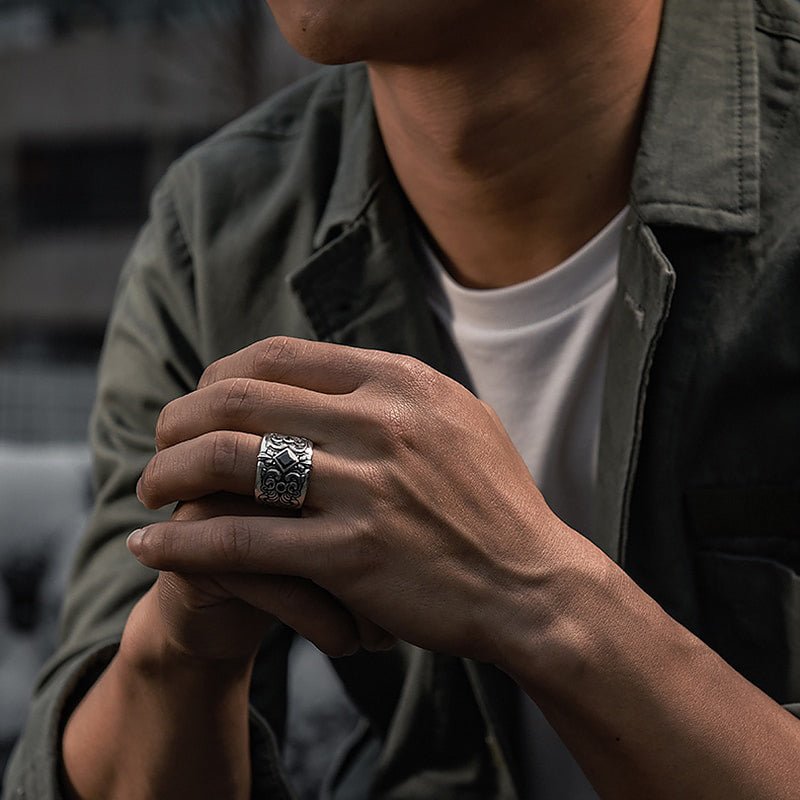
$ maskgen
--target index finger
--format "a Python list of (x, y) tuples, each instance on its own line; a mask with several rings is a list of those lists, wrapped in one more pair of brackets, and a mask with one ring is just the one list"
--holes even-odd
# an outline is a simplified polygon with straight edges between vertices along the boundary
[(255, 516), (234, 517), (224, 516), (203, 520), (171, 521), (154, 523), (132, 533), (128, 540), (128, 549), (145, 565), (157, 570), (191, 574), (253, 573), (297, 576), (311, 579), (323, 586), (332, 576), (333, 567), (350, 567), (350, 562), (359, 555), (348, 542), (346, 532), (332, 527), (329, 522), (318, 516), (291, 518)]
[(378, 351), (282, 336), (276, 336), (257, 342), (211, 364), (204, 372), (198, 384), (198, 388), (203, 388), (222, 380), (233, 378), (250, 378), (284, 384), (329, 394), (345, 394), (354, 391), (366, 382), (374, 372), (379, 355)]

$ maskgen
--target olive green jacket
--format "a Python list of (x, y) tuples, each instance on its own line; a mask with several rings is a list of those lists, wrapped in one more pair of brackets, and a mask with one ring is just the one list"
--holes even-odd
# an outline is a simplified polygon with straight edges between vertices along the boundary
[[(667, 0), (633, 181), (613, 310), (602, 422), (594, 540), (672, 614), (778, 701), (799, 714), (800, 660), (800, 77), (800, 5), (794, 0)], [(27, 725), (6, 777), (6, 798), (58, 799), (59, 736), (65, 715), (113, 654), (131, 606), (155, 578), (127, 554), (125, 534), (154, 518), (135, 500), (134, 484), (152, 453), (155, 418), (166, 402), (193, 389), (205, 365), (256, 340), (279, 333), (413, 354), (446, 372), (455, 368), (446, 341), (425, 304), (410, 210), (391, 172), (377, 132), (365, 69), (357, 65), (324, 71), (247, 115), (176, 163), (153, 198), (151, 218), (125, 267), (107, 337), (92, 428), (98, 497), (65, 604), (62, 644), (40, 676)], [(394, 653), (357, 655), (334, 664), (367, 723), (341, 767), (337, 797), (511, 799), (520, 793), (514, 686), (495, 668), (402, 645)], [(292, 633), (281, 628), (263, 646), (252, 688), (254, 797), (289, 797), (276, 751), (284, 731), (286, 655)]]

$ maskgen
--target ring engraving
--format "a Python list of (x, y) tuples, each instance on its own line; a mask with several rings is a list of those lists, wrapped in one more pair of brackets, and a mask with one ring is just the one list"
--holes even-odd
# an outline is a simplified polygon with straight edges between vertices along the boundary
[(275, 433), (268, 433), (263, 436), (257, 460), (255, 492), (255, 499), (262, 504), (289, 509), (300, 509), (305, 499), (312, 466), (313, 443), (305, 437)]

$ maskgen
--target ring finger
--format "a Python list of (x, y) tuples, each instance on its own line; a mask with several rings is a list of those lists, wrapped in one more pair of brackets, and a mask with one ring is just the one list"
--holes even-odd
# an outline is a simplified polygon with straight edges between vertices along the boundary
[[(189, 501), (220, 492), (224, 492), (253, 497), (256, 477), (256, 468), (262, 437), (236, 431), (214, 431), (174, 445), (158, 452), (147, 465), (137, 485), (137, 496), (147, 508), (155, 509), (177, 501)], [(346, 467), (341, 457), (332, 455), (322, 447), (314, 447), (312, 462), (304, 508), (321, 509), (334, 492), (340, 502), (344, 497), (343, 489)]]
[(220, 381), (172, 401), (161, 410), (156, 428), (156, 446), (160, 450), (216, 430), (235, 430), (256, 435), (268, 430), (292, 431), (301, 428), (314, 443), (323, 443), (336, 436), (344, 421), (346, 401), (339, 397), (326, 395), (301, 388), (247, 378), (234, 378)]

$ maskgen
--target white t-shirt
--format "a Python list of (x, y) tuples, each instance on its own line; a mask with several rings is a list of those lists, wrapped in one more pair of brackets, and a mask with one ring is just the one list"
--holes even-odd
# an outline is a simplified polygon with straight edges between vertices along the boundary
[[(605, 373), (610, 308), (616, 285), (617, 265), (626, 208), (589, 242), (561, 264), (539, 277), (502, 289), (472, 290), (456, 283), (427, 244), (422, 244), (431, 264), (428, 297), (432, 309), (452, 339), (474, 393), (494, 408), (552, 510), (574, 529), (588, 535), (592, 522), (592, 501), (597, 474), (597, 451), (602, 392)], [(533, 702), (521, 692), (525, 768), (529, 782), (529, 795), (540, 800), (586, 800), (597, 797), (579, 767)]]

